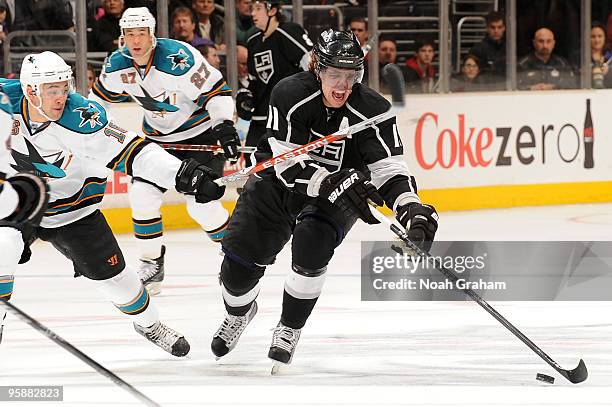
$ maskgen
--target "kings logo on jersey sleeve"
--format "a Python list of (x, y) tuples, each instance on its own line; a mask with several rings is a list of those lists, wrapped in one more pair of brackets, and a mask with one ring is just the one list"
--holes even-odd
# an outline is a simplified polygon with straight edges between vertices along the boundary
[(272, 50), (266, 50), (266, 51), (254, 54), (254, 59), (256, 72), (261, 81), (267, 84), (274, 73), (274, 68), (272, 54)]

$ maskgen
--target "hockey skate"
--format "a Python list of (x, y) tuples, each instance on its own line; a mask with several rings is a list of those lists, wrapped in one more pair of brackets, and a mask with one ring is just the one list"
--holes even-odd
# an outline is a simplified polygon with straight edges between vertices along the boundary
[(162, 244), (160, 257), (153, 259), (140, 259), (141, 264), (138, 270), (138, 274), (142, 282), (147, 289), (149, 295), (153, 296), (159, 294), (161, 291), (161, 284), (164, 278), (164, 259), (166, 248)]
[(5, 311), (4, 314), (0, 320), (0, 344), (2, 341), (2, 336), (4, 325), (4, 321), (7, 315), (7, 314)]
[(217, 331), (214, 335), (211, 344), (211, 349), (217, 360), (231, 351), (236, 345), (238, 340), (251, 320), (252, 320), (258, 310), (257, 303), (253, 302), (252, 306), (244, 316), (237, 316), (226, 314), (226, 317)]
[(186, 339), (180, 334), (159, 321), (150, 327), (146, 328), (134, 323), (135, 330), (151, 342), (173, 355), (179, 357), (187, 355), (190, 349), (190, 346)]
[(279, 322), (273, 333), (272, 343), (269, 350), (268, 357), (274, 361), (271, 372), (272, 375), (277, 374), (281, 366), (290, 364), (292, 360), (294, 352), (300, 337), (301, 329), (294, 329), (286, 326)]

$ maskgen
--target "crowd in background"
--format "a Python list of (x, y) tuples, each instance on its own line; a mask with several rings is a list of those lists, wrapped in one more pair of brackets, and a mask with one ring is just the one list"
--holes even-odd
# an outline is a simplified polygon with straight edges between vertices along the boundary
[[(545, 0), (537, 1), (517, 0), (517, 26), (518, 88), (528, 90), (566, 89), (579, 87), (580, 46), (580, 0)], [(486, 17), (486, 35), (469, 50), (451, 78), (451, 91), (456, 92), (506, 89), (506, 56), (505, 15), (503, 11), (492, 11)], [(169, 0), (169, 36), (189, 43), (199, 50), (213, 66), (223, 68), (223, 57), (226, 46), (222, 1), (206, 0)], [(0, 42), (4, 41), (9, 32), (19, 30), (74, 30), (74, 0), (0, 0)], [(407, 58), (398, 58), (398, 44), (392, 36), (382, 35), (377, 40), (380, 65), (396, 63), (403, 69), (408, 93), (429, 93), (437, 91), (438, 72), (437, 65), (437, 36), (421, 36), (415, 39), (412, 54)], [(109, 53), (117, 48), (119, 33), (119, 21), (124, 9), (131, 7), (148, 7), (154, 15), (157, 11), (155, 0), (87, 0), (88, 51)], [(593, 23), (591, 32), (592, 72), (592, 87), (597, 88), (612, 88), (612, 77), (609, 67), (612, 56), (612, 0), (593, 0)], [(243, 79), (246, 75), (246, 40), (258, 31), (251, 17), (253, 0), (236, 0), (236, 31), (239, 48), (238, 63)], [(344, 1), (343, 7), (353, 8), (344, 24), (355, 33), (365, 48), (368, 38), (366, 1)], [(66, 43), (66, 39), (34, 35), (30, 37), (21, 37), (10, 44), (52, 47)], [(424, 1), (388, 1), (380, 0), (382, 14), (389, 5), (405, 8), (407, 14), (416, 15), (427, 11), (416, 6)], [(316, 21), (305, 19), (305, 26), (313, 40), (319, 28)], [(323, 0), (305, 0), (303, 4), (329, 4), (335, 2)], [(380, 89), (386, 91), (386, 83), (381, 78)], [(504, 1), (499, 1), (500, 8), (504, 6)]]

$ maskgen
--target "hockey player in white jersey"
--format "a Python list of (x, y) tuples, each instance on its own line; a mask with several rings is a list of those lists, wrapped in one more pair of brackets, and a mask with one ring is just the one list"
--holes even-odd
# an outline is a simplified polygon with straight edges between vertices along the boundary
[[(38, 227), (23, 227), (18, 235), (10, 228), (0, 227), (0, 240), (2, 247), (0, 266), (3, 275), (12, 275), (17, 264), (27, 262), (31, 253), (30, 244), (37, 238), (47, 241), (73, 262), (76, 277), (81, 275), (93, 281), (101, 293), (133, 321), (136, 331), (155, 344), (175, 356), (185, 356), (189, 350), (189, 344), (182, 335), (160, 322), (157, 311), (136, 272), (126, 265), (121, 250), (104, 217), (98, 208), (104, 194), (109, 169), (137, 177), (167, 188), (175, 188), (180, 192), (194, 194), (193, 199), (202, 202), (220, 198), (224, 191), (211, 180), (212, 170), (192, 160), (179, 161), (158, 146), (122, 129), (109, 118), (102, 106), (73, 92), (72, 70), (58, 55), (51, 52), (27, 55), (22, 64), (20, 80), (0, 80), (0, 84), (8, 96), (14, 113), (11, 136), (11, 167), (17, 171), (28, 171), (47, 179), (50, 191), (49, 205)], [(12, 289), (12, 283), (4, 288)]]
[[(0, 234), (0, 247), (5, 247), (2, 237), (7, 236), (20, 237), (22, 227), (34, 227), (38, 225), (47, 206), (48, 198), (48, 192), (45, 182), (40, 178), (30, 173), (16, 173), (10, 165), (10, 136), (12, 125), (12, 111), (8, 97), (0, 91), (0, 229), (6, 229), (6, 234)], [(6, 270), (2, 260), (0, 260), (0, 299), (8, 301), (11, 297), (14, 278), (11, 270)], [(6, 316), (6, 311), (0, 311), (0, 343), (2, 339), (3, 323)]]
[[(120, 21), (121, 33), (118, 50), (109, 56), (90, 93), (90, 99), (105, 103), (116, 103), (133, 100), (142, 106), (144, 112), (143, 131), (149, 141), (164, 143), (199, 144), (222, 144), (226, 159), (234, 160), (238, 158), (237, 148), (240, 142), (232, 121), (234, 108), (231, 92), (221, 73), (210, 65), (199, 52), (188, 44), (175, 40), (155, 37), (155, 20), (146, 7), (126, 9)], [(135, 177), (129, 191), (135, 235), (139, 243), (141, 254), (139, 273), (142, 280), (153, 295), (160, 291), (164, 273), (164, 252), (162, 222), (160, 209), (165, 187)], [(203, 206), (187, 201), (187, 209), (191, 217), (199, 223), (213, 241), (217, 242), (222, 239), (229, 220), (229, 213), (216, 201)], [(181, 159), (192, 158), (221, 174), (223, 169), (225, 157), (208, 152), (168, 151)]]

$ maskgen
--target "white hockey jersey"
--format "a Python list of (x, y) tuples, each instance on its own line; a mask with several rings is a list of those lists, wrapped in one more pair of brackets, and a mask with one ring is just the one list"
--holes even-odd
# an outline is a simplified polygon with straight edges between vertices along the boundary
[(0, 92), (0, 220), (5, 218), (13, 213), (18, 204), (18, 197), (16, 192), (6, 180), (11, 175), (15, 172), (10, 166), (10, 130), (12, 126), (12, 110), (8, 98), (5, 94)]
[(31, 129), (27, 103), (18, 80), (0, 79), (0, 83), (9, 97), (14, 115), (11, 137), (12, 168), (20, 172), (30, 172), (47, 179), (50, 189), (49, 205), (41, 223), (42, 227), (52, 228), (69, 224), (90, 214), (98, 208), (106, 188), (108, 169), (147, 179), (165, 188), (173, 188), (180, 161), (153, 143), (149, 142), (133, 133), (122, 129), (108, 118), (105, 109), (97, 102), (86, 99), (75, 93), (69, 95), (62, 116), (58, 121), (46, 123), (35, 131)]
[(103, 103), (117, 103), (127, 101), (131, 98), (143, 108), (144, 114), (142, 129), (146, 137), (163, 142), (172, 142), (189, 139), (203, 133), (211, 127), (224, 120), (233, 120), (234, 105), (231, 96), (231, 91), (220, 72), (209, 64), (199, 52), (189, 44), (171, 39), (159, 38), (146, 67), (138, 67), (132, 59), (116, 51), (107, 58), (100, 75), (96, 80), (89, 95), (90, 99)]

